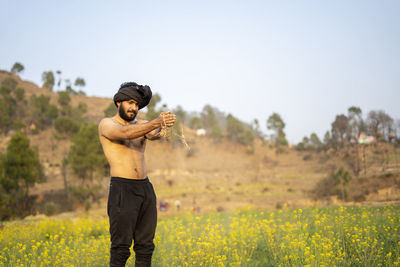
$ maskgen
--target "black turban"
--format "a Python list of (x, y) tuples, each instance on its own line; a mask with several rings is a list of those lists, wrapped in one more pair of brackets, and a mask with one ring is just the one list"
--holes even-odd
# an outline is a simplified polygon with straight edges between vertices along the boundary
[(133, 82), (129, 82), (127, 83), (123, 83), (117, 93), (115, 94), (113, 99), (116, 106), (117, 106), (117, 102), (119, 102), (126, 101), (131, 99), (135, 100), (138, 104), (140, 110), (141, 109), (148, 105), (152, 96), (152, 92), (149, 86), (145, 85), (146, 86), (139, 85)]

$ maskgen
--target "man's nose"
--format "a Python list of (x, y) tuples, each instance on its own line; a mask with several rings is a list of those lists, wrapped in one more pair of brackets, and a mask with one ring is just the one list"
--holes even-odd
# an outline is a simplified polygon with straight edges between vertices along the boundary
[(137, 109), (138, 108), (138, 104), (136, 103), (129, 103), (129, 109)]

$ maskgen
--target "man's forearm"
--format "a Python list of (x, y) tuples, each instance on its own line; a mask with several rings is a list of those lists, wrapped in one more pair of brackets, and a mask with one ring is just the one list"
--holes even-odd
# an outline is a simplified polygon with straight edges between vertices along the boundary
[(144, 136), (149, 140), (157, 140), (161, 138), (160, 134), (161, 130), (161, 127), (157, 128), (155, 130), (151, 131)]
[(135, 124), (124, 126), (123, 130), (124, 134), (126, 137), (126, 139), (134, 139), (143, 136), (156, 129), (161, 127), (161, 122), (160, 124), (159, 120), (155, 119), (146, 123), (140, 124)]

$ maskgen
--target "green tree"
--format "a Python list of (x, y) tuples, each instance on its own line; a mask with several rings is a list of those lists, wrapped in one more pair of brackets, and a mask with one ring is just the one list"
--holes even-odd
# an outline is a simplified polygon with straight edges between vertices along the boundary
[(40, 96), (32, 95), (29, 102), (30, 108), (30, 118), (31, 122), (35, 125), (36, 128), (40, 130), (52, 124), (52, 122), (56, 119), (58, 115), (58, 111), (57, 107), (49, 103), (50, 99), (48, 96), (44, 96), (42, 93)]
[(12, 96), (10, 93), (11, 91), (8, 87), (2, 86), (0, 89), (0, 129), (3, 133), (7, 133), (10, 130), (13, 123), (12, 123), (15, 118), (16, 110), (16, 101)]
[(72, 84), (70, 80), (71, 79), (65, 79), (64, 81), (66, 86), (65, 89), (65, 91), (71, 95), (76, 95), (79, 93), (72, 88)]
[(79, 130), (79, 123), (67, 116), (61, 116), (56, 119), (54, 123), (54, 126), (57, 132), (62, 135), (67, 137), (71, 137), (76, 134)]
[(202, 128), (201, 120), (200, 117), (196, 116), (195, 116), (191, 118), (189, 123), (189, 127), (193, 129), (197, 129)]
[(229, 113), (226, 119), (227, 129), (226, 127), (227, 133), (227, 138), (231, 140), (238, 143), (245, 145), (252, 145), (254, 139), (254, 135), (251, 129), (246, 129), (244, 125), (241, 121), (230, 114)]
[(336, 116), (335, 120), (331, 125), (331, 133), (332, 133), (331, 137), (333, 145), (337, 148), (338, 147), (342, 147), (347, 144), (347, 140), (349, 140), (350, 132), (349, 121), (348, 117), (342, 114)]
[(242, 122), (230, 114), (228, 114), (227, 119), (227, 137), (232, 140), (240, 142), (239, 141), (244, 131), (244, 128)]
[(301, 151), (305, 150), (305, 145), (303, 141), (299, 142), (296, 146), (296, 150)]
[[(364, 122), (362, 116), (362, 112), (361, 108), (353, 106), (351, 106), (348, 110), (349, 128), (350, 134), (349, 132), (349, 137), (354, 140), (357, 141), (359, 136), (362, 131), (365, 131), (365, 127)], [(350, 141), (352, 140), (347, 140)]]
[(71, 115), (70, 113), (71, 118), (75, 120), (76, 121), (80, 121), (80, 122), (84, 121), (83, 115), (87, 112), (87, 104), (83, 102), (79, 102), (77, 106), (72, 108), (71, 111)]
[(57, 83), (57, 87), (59, 91), (60, 89), (60, 88), (62, 80), (61, 74), (62, 74), (61, 70), (57, 70), (56, 73), (58, 77)]
[(378, 110), (378, 111), (373, 110), (368, 113), (367, 122), (367, 126), (370, 133), (371, 134), (377, 138), (381, 139), (382, 140), (388, 140), (391, 133), (393, 133), (394, 128), (393, 124), (394, 122), (392, 118), (387, 113), (382, 110)]
[(274, 113), (268, 118), (267, 123), (267, 129), (273, 131), (273, 133), (271, 136), (272, 141), (274, 142), (277, 149), (279, 150), (283, 147), (287, 147), (288, 146), (288, 142), (284, 131), (285, 125), (284, 121), (278, 113)]
[(322, 147), (322, 143), (319, 138), (317, 134), (316, 133), (312, 133), (310, 136), (310, 143), (312, 148), (316, 150), (320, 150)]
[(79, 103), (77, 106), (73, 107), (69, 105), (68, 106), (64, 106), (62, 110), (62, 114), (63, 116), (67, 116), (73, 119), (74, 121), (79, 122), (79, 123), (84, 121), (84, 117), (83, 116), (87, 111), (87, 107), (86, 103), (82, 102), (79, 102)]
[(329, 131), (326, 131), (325, 136), (324, 134), (323, 145), (325, 149), (328, 149), (330, 146), (331, 148), (332, 141), (331, 136)]
[(300, 142), (296, 145), (296, 149), (300, 151), (306, 150), (310, 148), (310, 138), (306, 136), (304, 136), (301, 142)]
[(8, 87), (3, 85), (0, 87), (0, 94), (1, 96), (10, 95), (11, 91), (12, 90)]
[(179, 120), (182, 124), (186, 125), (185, 124), (187, 113), (179, 104), (173, 111), (173, 112), (176, 116), (178, 121)]
[(341, 196), (342, 200), (344, 201), (346, 197), (346, 195), (345, 186), (351, 181), (352, 177), (349, 172), (342, 167), (337, 171), (337, 172), (333, 174), (333, 176), (335, 183), (336, 186), (340, 186)]
[(17, 130), (18, 131), (24, 128), (25, 127), (25, 123), (20, 119), (15, 119), (13, 122), (13, 129)]
[(64, 107), (68, 106), (71, 100), (70, 96), (69, 95), (66, 91), (59, 91), (58, 94), (58, 103), (63, 107)]
[(71, 100), (69, 93), (66, 91), (59, 91), (58, 94), (58, 102), (61, 106), (61, 114), (65, 116), (70, 116), (72, 112), (72, 107), (69, 105)]
[(3, 183), (7, 183), (5, 181), (5, 174), (4, 170), (5, 168), (5, 155), (0, 152), (0, 221), (2, 221), (8, 219), (14, 214), (15, 214), (15, 209), (8, 204), (12, 202), (12, 197), (10, 193), (4, 188)]
[(86, 84), (85, 80), (82, 78), (78, 77), (78, 79), (77, 77), (74, 83), (74, 85), (80, 87), (84, 87)]
[(58, 116), (58, 108), (54, 105), (50, 104), (47, 106), (46, 113), (46, 120), (48, 125), (50, 125)]
[(7, 133), (11, 129), (21, 129), (24, 125), (23, 120), (25, 117), (26, 102), (24, 94), (24, 89), (20, 88), (16, 89), (12, 91), (7, 87), (3, 86), (0, 89), (0, 132)]
[(10, 89), (11, 91), (15, 90), (18, 84), (18, 83), (15, 79), (11, 77), (8, 77), (4, 79), (1, 84), (2, 87), (6, 87)]
[(254, 136), (259, 139), (264, 140), (264, 135), (261, 131), (260, 129), (260, 125), (258, 119), (254, 119), (252, 123), (252, 127)]
[(255, 137), (254, 134), (254, 133), (251, 129), (247, 129), (243, 134), (243, 139), (242, 137), (243, 143), (243, 144), (248, 145), (252, 145)]
[(79, 131), (75, 136), (68, 157), (68, 162), (72, 168), (74, 172), (83, 182), (86, 180), (91, 180), (95, 172), (100, 170), (104, 171), (105, 167), (107, 166), (107, 162), (104, 156), (98, 136), (98, 128), (97, 124), (93, 123), (83, 123), (80, 127)]
[(111, 117), (115, 115), (117, 111), (117, 109), (114, 103), (112, 103), (114, 102), (110, 103), (108, 107), (104, 110), (104, 116), (107, 117)]
[(2, 214), (2, 217), (10, 218), (14, 215), (21, 216), (25, 216), (29, 207), (29, 189), (37, 183), (45, 180), (43, 169), (40, 163), (37, 151), (32, 149), (28, 138), (22, 132), (18, 132), (13, 135), (7, 148), (7, 152), (3, 159), (3, 170), (0, 181), (1, 187), (5, 194), (6, 201), (6, 205), (13, 208), (10, 212), (14, 212), (17, 214)]
[(215, 124), (218, 124), (215, 112), (213, 107), (209, 105), (205, 105), (201, 113), (201, 121), (204, 128), (209, 132), (213, 129)]
[(46, 71), (42, 73), (42, 80), (44, 84), (43, 85), (52, 91), (55, 84), (55, 79), (54, 75), (52, 71)]
[(17, 88), (16, 90), (15, 88), (14, 94), (16, 98), (16, 100), (17, 98), (19, 102), (21, 102), (25, 101), (25, 89), (21, 88)]
[(79, 92), (77, 93), (84, 95), (86, 94), (82, 91), (82, 89), (86, 84), (85, 80), (83, 78), (77, 77), (74, 83), (74, 85), (79, 88), (80, 88)]
[(223, 137), (222, 131), (218, 124), (216, 124), (218, 123), (214, 124), (210, 132), (209, 133), (210, 137), (215, 138), (213, 139), (218, 139), (222, 137)]
[(21, 73), (23, 72), (24, 68), (24, 67), (21, 63), (18, 62), (14, 63), (14, 64), (11, 69), (11, 72), (16, 74)]

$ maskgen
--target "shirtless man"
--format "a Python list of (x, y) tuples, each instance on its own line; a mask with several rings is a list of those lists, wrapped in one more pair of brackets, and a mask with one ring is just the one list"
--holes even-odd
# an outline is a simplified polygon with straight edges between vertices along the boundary
[(137, 85), (136, 83), (123, 83), (113, 100), (118, 108), (117, 114), (111, 118), (104, 118), (99, 125), (99, 137), (106, 157), (110, 165), (111, 180), (107, 208), (109, 218), (111, 239), (110, 260), (110, 266), (124, 266), (130, 255), (130, 247), (134, 239), (135, 266), (151, 266), (151, 259), (154, 248), (153, 240), (155, 233), (157, 218), (156, 197), (153, 187), (148, 178), (144, 158), (144, 152), (147, 140), (154, 140), (159, 139), (161, 126), (171, 127), (176, 121), (176, 116), (168, 112), (162, 112), (159, 117), (151, 121), (135, 120), (138, 111), (149, 103), (152, 96), (150, 87)]

